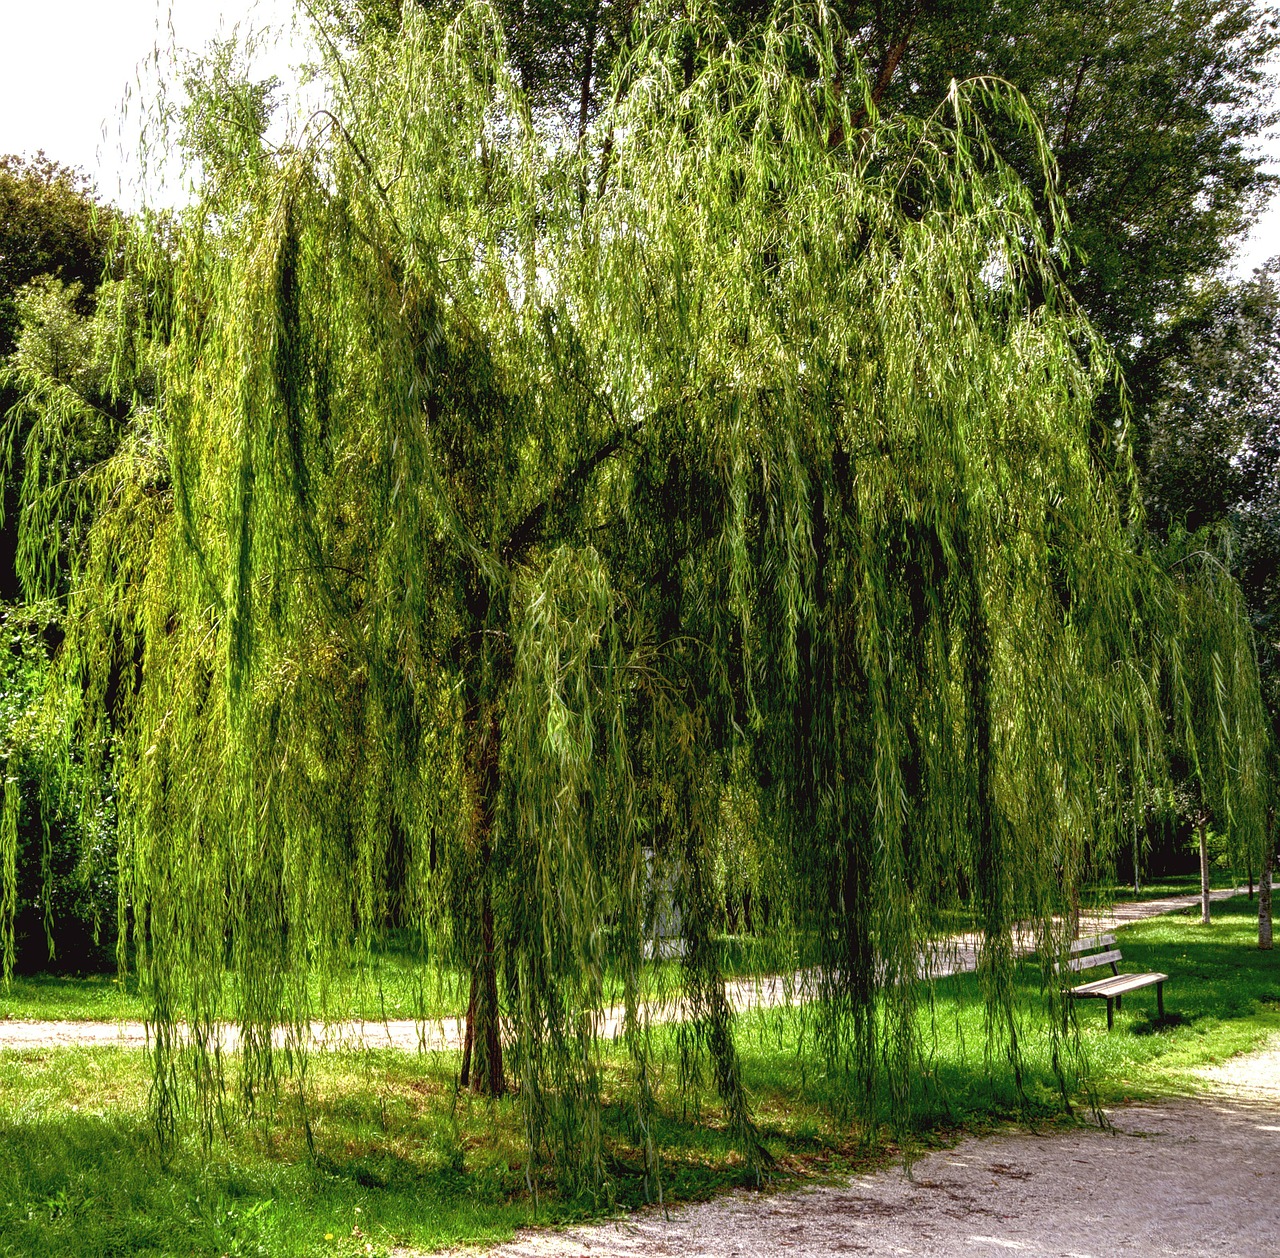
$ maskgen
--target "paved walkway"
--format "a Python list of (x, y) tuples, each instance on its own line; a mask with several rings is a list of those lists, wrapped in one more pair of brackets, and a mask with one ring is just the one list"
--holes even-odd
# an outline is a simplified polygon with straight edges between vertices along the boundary
[[(322, 1049), (359, 1048), (390, 1048), (406, 1052), (461, 1049), (465, 1020), (455, 1017), (419, 1023), (411, 1019), (334, 1023), (312, 1022), (310, 1029), (312, 1047)], [(146, 1023), (135, 1021), (28, 1021), (0, 1019), (0, 1050), (60, 1046), (146, 1046)], [(1114, 930), (1139, 920), (1197, 906), (1199, 894), (1117, 904), (1106, 912), (1089, 914), (1082, 920), (1082, 933), (1093, 934)], [(799, 976), (771, 976), (727, 981), (726, 994), (736, 1010), (791, 1004), (798, 998)], [(925, 964), (929, 975), (936, 978), (976, 969), (979, 937), (970, 933), (942, 939)], [(623, 1028), (623, 1009), (613, 1006), (602, 1018), (601, 1033), (605, 1038), (620, 1038)], [(651, 1022), (676, 1021), (683, 1015), (678, 1001), (650, 1010)], [(239, 1040), (237, 1027), (228, 1023), (222, 1030), (222, 1048), (234, 1052)], [(1242, 887), (1212, 891), (1212, 900), (1219, 901), (1245, 891)], [(1028, 938), (1016, 946), (1019, 953), (1030, 953), (1035, 944)], [(283, 1045), (286, 1032), (279, 1030), (276, 1038)]]
[[(1084, 912), (1081, 917), (1080, 936), (1085, 937), (1113, 932), (1138, 921), (1200, 906), (1201, 897), (1198, 892), (1193, 895), (1168, 897), (1119, 903), (1106, 909)], [(965, 932), (938, 941), (925, 966), (928, 975), (935, 978), (976, 970), (980, 939), (977, 932)], [(1031, 955), (1037, 947), (1034, 932), (1015, 932), (1014, 951), (1017, 956)], [(1210, 891), (1211, 902), (1218, 902), (1246, 892), (1247, 887), (1241, 886)]]

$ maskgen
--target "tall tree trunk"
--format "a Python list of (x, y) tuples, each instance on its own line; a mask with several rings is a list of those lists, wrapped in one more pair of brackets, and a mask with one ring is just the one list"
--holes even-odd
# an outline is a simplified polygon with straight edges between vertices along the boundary
[(481, 949), (472, 977), (464, 1051), (464, 1064), (468, 1069), (463, 1084), (484, 1095), (498, 1097), (506, 1092), (501, 1035), (501, 1023), (497, 984), (494, 924), (490, 887), (486, 876), (482, 889), (481, 928)]
[(1269, 846), (1264, 856), (1261, 878), (1259, 884), (1258, 900), (1259, 922), (1259, 949), (1270, 950), (1273, 946), (1271, 902), (1272, 898), (1271, 883), (1274, 860), (1274, 849)]
[(459, 1082), (485, 1095), (499, 1097), (506, 1092), (502, 1049), (492, 888), (492, 844), (499, 780), (500, 721), (495, 705), (470, 725), (470, 753), (473, 757), (472, 784), (475, 800), (474, 842), (478, 864), (478, 891), (479, 901), (477, 951), (473, 964), (464, 1045), (463, 1073)]
[(1275, 854), (1275, 834), (1271, 824), (1273, 819), (1269, 817), (1259, 879), (1258, 902), (1258, 947), (1263, 950), (1269, 950), (1273, 947), (1271, 906), (1272, 898), (1272, 878)]
[(1201, 817), (1198, 822), (1201, 882), (1201, 894), (1202, 924), (1208, 925), (1211, 919), (1210, 912), (1210, 884), (1209, 861), (1207, 845), (1207, 820)]
[(473, 1054), (476, 997), (478, 984), (473, 972), (470, 987), (470, 995), (465, 1020), (465, 1029), (460, 1076), (460, 1086), (465, 1088), (470, 1086), (471, 1063)]

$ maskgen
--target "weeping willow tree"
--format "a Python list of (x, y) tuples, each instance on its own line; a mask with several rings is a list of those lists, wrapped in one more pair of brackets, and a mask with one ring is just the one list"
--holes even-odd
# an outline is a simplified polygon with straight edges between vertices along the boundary
[(1166, 696), (1166, 710), (1178, 714), (1171, 740), (1178, 781), (1197, 833), (1200, 852), (1202, 925), (1210, 924), (1210, 877), (1206, 830), (1212, 820), (1226, 836), (1231, 867), (1254, 869), (1266, 864), (1275, 801), (1269, 789), (1267, 718), (1261, 695), (1247, 611), (1242, 592), (1230, 576), (1230, 538), (1206, 530), (1194, 535), (1174, 534), (1159, 556), (1161, 564), (1178, 588), (1183, 615), (1182, 633), (1171, 639), (1170, 648), (1180, 657), (1170, 673), (1178, 692)]
[[(732, 1131), (757, 1155), (717, 944), (716, 873), (730, 815), (750, 818), (753, 863), (769, 893), (760, 928), (795, 985), (840, 1105), (871, 1113), (881, 1092), (905, 1120), (932, 950), (959, 908), (977, 929), (991, 1049), (1020, 1061), (1013, 983), (1014, 929), (1032, 932), (1045, 968), (1044, 1023), (1061, 1066), (1073, 1043), (1053, 975), (1085, 864), (1128, 838), (1117, 799), (1145, 798), (1165, 780), (1172, 729), (1219, 731), (1209, 763), (1245, 819), (1262, 785), (1239, 766), (1254, 750), (1252, 649), (1234, 604), (1216, 618), (1190, 618), (1190, 588), (1144, 552), (1124, 431), (1097, 431), (1091, 403), (1113, 369), (1104, 347), (1064, 292), (1052, 158), (1026, 105), (998, 81), (957, 84), (929, 118), (882, 120), (823, 8), (786, 13), (735, 44), (709, 9), (644, 27), (598, 122), (578, 143), (530, 111), (506, 65), (500, 28), (484, 6), (437, 23), (408, 5), (398, 34), (350, 53), (330, 44), (333, 99), (290, 148), (223, 165), (216, 187), (150, 253), (164, 353), (159, 413), (165, 492), (147, 495), (124, 459), (77, 537), (62, 661), (64, 725), (78, 741), (110, 747), (121, 820), (121, 888), (154, 1010), (157, 1119), (168, 1125), (181, 1076), (212, 1107), (227, 1086), (217, 1027), (240, 1023), (239, 1085), (250, 1100), (286, 1065), (303, 1071), (317, 974), (346, 963), (393, 917), (416, 927), (433, 962), (466, 975), (465, 1080), (491, 1094), (517, 1083), (531, 1151), (580, 1182), (601, 1178), (602, 1021), (617, 978), (635, 1121), (654, 1176), (652, 1023), (662, 1000), (679, 1000), (681, 1069), (710, 1072)], [(1029, 190), (1001, 160), (983, 118), (1017, 122), (1044, 168), (1045, 187)], [(677, 993), (661, 989), (654, 888), (670, 889), (682, 934)], [(1206, 657), (1216, 697), (1206, 725), (1190, 718)], [(241, 976), (229, 1005), (224, 966)]]

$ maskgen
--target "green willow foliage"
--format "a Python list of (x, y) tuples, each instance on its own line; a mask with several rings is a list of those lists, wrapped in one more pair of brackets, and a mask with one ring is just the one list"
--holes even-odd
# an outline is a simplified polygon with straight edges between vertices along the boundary
[[(482, 5), (443, 25), (408, 5), (399, 34), (332, 58), (333, 102), (295, 147), (233, 167), (154, 255), (165, 347), (160, 412), (169, 488), (158, 496), (125, 467), (81, 538), (62, 660), (69, 728), (114, 750), (123, 884), (136, 951), (154, 1000), (158, 1121), (168, 1125), (185, 1055), (211, 1123), (226, 1083), (215, 1028), (228, 1017), (243, 1028), (239, 1080), (248, 1099), (277, 1076), (281, 1047), (300, 1078), (313, 1008), (307, 976), (344, 963), (391, 920), (416, 926), (433, 961), (470, 978), (468, 1073), (490, 1092), (517, 1082), (531, 1149), (579, 1183), (601, 1180), (601, 1049), (606, 1011), (620, 989), (637, 1139), (656, 1178), (650, 1024), (657, 1007), (682, 1001), (681, 1069), (710, 1072), (732, 1129), (757, 1156), (717, 945), (716, 873), (728, 830), (749, 820), (759, 928), (806, 1003), (835, 1104), (868, 1111), (884, 1086), (904, 1122), (932, 950), (962, 910), (979, 934), (992, 1050), (1019, 1058), (1012, 981), (1014, 927), (1032, 930), (1045, 963), (1045, 1022), (1067, 1068), (1073, 1043), (1052, 973), (1085, 865), (1127, 838), (1116, 799), (1144, 798), (1162, 782), (1172, 735), (1184, 730), (1240, 825), (1255, 824), (1261, 790), (1253, 649), (1229, 583), (1188, 563), (1172, 578), (1143, 550), (1125, 434), (1091, 443), (1092, 402), (1113, 367), (1066, 294), (1031, 193), (1000, 160), (982, 124), (995, 111), (1019, 123), (1039, 151), (1052, 206), (1053, 162), (1030, 111), (999, 81), (957, 84), (929, 119), (879, 120), (864, 82), (836, 74), (838, 31), (822, 9), (778, 18), (747, 43), (730, 42), (711, 10), (652, 24), (585, 142), (565, 141), (531, 114), (504, 61), (501, 31)], [(679, 984), (652, 962), (664, 888), (680, 912)], [(241, 976), (231, 1008), (221, 977), (228, 962)]]

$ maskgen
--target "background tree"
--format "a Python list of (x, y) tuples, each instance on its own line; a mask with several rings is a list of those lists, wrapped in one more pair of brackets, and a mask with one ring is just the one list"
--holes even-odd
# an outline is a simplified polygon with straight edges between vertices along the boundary
[[(601, 97), (626, 51), (631, 47), (635, 20), (644, 8), (637, 0), (499, 0), (494, 7), (505, 29), (508, 61), (531, 108), (539, 112), (550, 129), (579, 140), (603, 104)], [(401, 27), (403, 6), (400, 0), (327, 0), (321, 9), (329, 17), (331, 34), (344, 45), (354, 47), (397, 33)], [(423, 13), (455, 15), (462, 6), (459, 0), (411, 0), (409, 7)], [(679, 19), (678, 7), (651, 6), (649, 13)], [(767, 8), (752, 16), (758, 21), (768, 17)]]
[[(90, 183), (79, 173), (40, 154), (30, 162), (14, 155), (0, 156), (0, 371), (16, 347), (21, 321), (20, 295), (26, 286), (44, 276), (58, 281), (70, 295), (70, 306), (78, 317), (92, 314), (94, 293), (107, 268), (117, 215), (100, 204)], [(19, 595), (14, 549), (16, 531), (10, 526), (0, 531), (0, 599), (13, 600)], [(4, 520), (12, 522), (17, 506), (17, 481), (22, 469), (17, 465), (4, 482)], [(0, 420), (19, 398), (13, 381), (0, 382)]]
[(1245, 282), (1206, 284), (1171, 329), (1151, 349), (1151, 371), (1161, 382), (1149, 405), (1135, 409), (1147, 512), (1152, 527), (1162, 536), (1181, 527), (1189, 531), (1228, 526), (1232, 535), (1231, 563), (1242, 582), (1257, 631), (1270, 710), (1278, 711), (1276, 664), (1280, 557), (1280, 483), (1280, 294), (1274, 262)]
[(914, 100), (933, 96), (949, 78), (988, 72), (1006, 78), (1025, 93), (1043, 122), (1060, 168), (1072, 244), (1083, 257), (1071, 287), (1129, 373), (1130, 390), (1140, 396), (1143, 387), (1132, 371), (1136, 351), (1155, 337), (1164, 321), (1180, 311), (1199, 283), (1230, 261), (1232, 250), (1275, 182), (1265, 171), (1258, 140), (1273, 119), (1268, 64), (1277, 47), (1276, 16), (1271, 8), (1239, 0), (1087, 0), (1083, 3), (1025, 0), (1002, 6), (964, 4), (919, 6), (919, 17), (885, 101), (893, 108), (910, 109)]
[[(1272, 729), (1280, 729), (1280, 583), (1280, 299), (1274, 262), (1244, 282), (1207, 284), (1196, 294), (1181, 317), (1144, 351), (1145, 369), (1155, 383), (1135, 413), (1148, 517), (1153, 530), (1161, 537), (1181, 537), (1185, 531), (1198, 531), (1202, 538), (1217, 537), (1222, 562), (1239, 580), (1255, 635), (1264, 699)], [(1272, 865), (1275, 838), (1272, 832), (1253, 867), (1266, 866), (1259, 880), (1266, 885)], [(1259, 911), (1269, 920), (1269, 885)]]
[(14, 873), (3, 913), (7, 966), (84, 969), (104, 966), (112, 956), (117, 915), (114, 798), (103, 747), (71, 753), (64, 745), (66, 731), (47, 715), (57, 684), (50, 675), (50, 658), (61, 642), (64, 626), (57, 600), (75, 580), (76, 548), (64, 544), (96, 511), (96, 486), (115, 459), (137, 454), (139, 427), (154, 400), (154, 362), (137, 337), (142, 307), (135, 292), (119, 281), (105, 281), (97, 290), (93, 316), (79, 313), (79, 286), (45, 276), (26, 285), (15, 298), (19, 321), (17, 345), (0, 376), (0, 389), (17, 398), (0, 430), (7, 478), (16, 479), (20, 509), (4, 522), (17, 566), (51, 598), (4, 608), (7, 639), (0, 740), (7, 769), (5, 815)]
[[(67, 764), (66, 771), (44, 779), (42, 749), (57, 733), (31, 715), (48, 695), (48, 659), (62, 637), (58, 614), (53, 604), (18, 605), (19, 535), (25, 535), (44, 559), (47, 540), (34, 520), (44, 511), (60, 516), (67, 491), (115, 451), (128, 402), (119, 402), (135, 385), (113, 386), (122, 291), (116, 283), (101, 284), (117, 257), (113, 241), (120, 216), (100, 203), (84, 176), (41, 155), (28, 162), (14, 156), (0, 157), (0, 427), (4, 477), (3, 529), (0, 533), (0, 599), (15, 601), (3, 610), (7, 641), (0, 736), (8, 771), (13, 870), (12, 893), (2, 914), (7, 930), (6, 966), (77, 968), (106, 964), (111, 957), (116, 912), (113, 803), (110, 788), (91, 791), (99, 803), (82, 810), (69, 805), (69, 798), (85, 790), (83, 764)], [(26, 457), (36, 412), (46, 412), (51, 426), (45, 433), (59, 453), (46, 465), (50, 445), (37, 443), (30, 465)], [(39, 489), (34, 478), (26, 483), (26, 510), (35, 514), (24, 529), (18, 519), (27, 473), (54, 469), (59, 471)], [(48, 560), (56, 570), (68, 556), (54, 552)]]
[(45, 275), (80, 286), (77, 307), (81, 314), (89, 312), (91, 296), (104, 273), (111, 248), (115, 212), (101, 205), (90, 183), (79, 171), (60, 165), (41, 153), (29, 161), (13, 155), (0, 156), (0, 359), (14, 350), (20, 318), (16, 303), (18, 292), (32, 280)]

